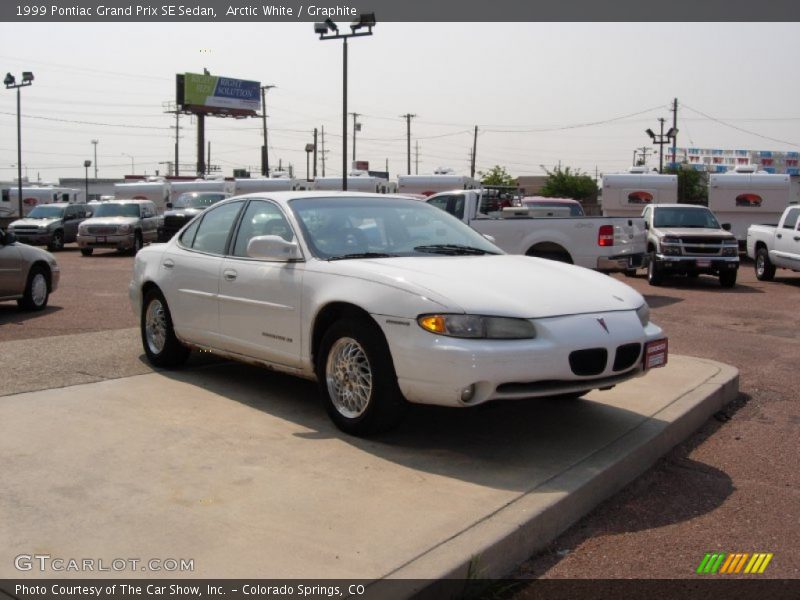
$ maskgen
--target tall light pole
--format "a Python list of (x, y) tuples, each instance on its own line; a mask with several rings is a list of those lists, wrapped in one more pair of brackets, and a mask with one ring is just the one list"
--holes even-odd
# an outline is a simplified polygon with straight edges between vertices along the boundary
[(17, 89), (17, 135), (18, 157), (17, 165), (18, 167), (18, 195), (19, 217), (23, 218), (22, 170), (21, 145), (21, 97), (20, 88), (30, 86), (34, 79), (33, 72), (22, 72), (22, 82), (16, 83), (15, 77), (8, 72), (4, 79), (4, 83), (7, 89)]
[(675, 127), (671, 127), (665, 135), (664, 128), (665, 118), (659, 118), (660, 124), (660, 133), (656, 134), (649, 128), (645, 131), (651, 138), (654, 145), (659, 145), (659, 173), (663, 173), (663, 149), (664, 145), (669, 145), (671, 139), (677, 135), (678, 131)]
[(126, 156), (130, 158), (131, 160), (131, 174), (135, 174), (135, 169), (134, 158), (133, 156), (126, 153), (122, 153), (123, 156)]
[[(342, 190), (347, 191), (347, 124), (348, 120), (347, 103), (347, 68), (348, 64), (347, 51), (347, 39), (351, 37), (367, 36), (372, 35), (372, 29), (376, 23), (374, 13), (365, 13), (356, 18), (350, 25), (351, 34), (340, 33), (337, 25), (329, 18), (322, 22), (314, 23), (314, 30), (321, 40), (338, 39), (343, 39), (343, 108), (342, 121), (343, 125), (342, 132), (343, 147), (342, 162)], [(368, 31), (359, 31), (365, 27)]]
[(307, 166), (306, 181), (311, 181), (310, 176), (310, 157), (311, 153), (315, 151), (315, 145), (311, 143), (305, 145), (305, 150), (307, 157)]
[(352, 157), (352, 161), (355, 162), (356, 160), (356, 132), (361, 130), (361, 123), (358, 122), (357, 117), (362, 116), (360, 113), (353, 112), (349, 113), (353, 116), (353, 138)]
[(92, 165), (92, 161), (88, 160), (84, 160), (85, 174), (85, 202), (89, 202), (88, 181), (88, 168)]
[(97, 145), (100, 141), (96, 139), (92, 139), (91, 142), (94, 146), (94, 178), (96, 182), (98, 175), (97, 152)]
[(268, 145), (267, 120), (266, 96), (266, 92), (270, 89), (277, 87), (278, 86), (272, 85), (260, 86), (262, 102), (262, 113), (263, 135), (263, 143), (262, 158), (261, 162), (262, 166), (262, 175), (268, 178), (269, 174)]

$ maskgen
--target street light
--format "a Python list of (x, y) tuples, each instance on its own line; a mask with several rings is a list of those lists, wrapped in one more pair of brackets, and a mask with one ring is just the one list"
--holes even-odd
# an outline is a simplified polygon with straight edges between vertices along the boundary
[(18, 157), (17, 165), (18, 167), (18, 192), (19, 214), (20, 218), (24, 217), (23, 211), (22, 176), (21, 139), (21, 97), (20, 88), (32, 85), (34, 77), (32, 72), (26, 71), (22, 73), (22, 82), (16, 83), (15, 77), (9, 73), (5, 76), (4, 81), (6, 89), (17, 89), (17, 135)]
[(88, 170), (91, 165), (92, 165), (92, 161), (90, 160), (86, 160), (84, 161), (85, 173), (85, 193), (86, 197), (85, 200), (87, 202), (89, 201), (88, 182)]
[(650, 128), (646, 129), (645, 131), (652, 140), (654, 145), (659, 145), (659, 173), (663, 173), (663, 145), (669, 145), (671, 139), (672, 139), (678, 134), (678, 129), (671, 127), (665, 135), (664, 128), (665, 118), (659, 118), (660, 124), (660, 133), (658, 134), (654, 133)]
[(135, 174), (135, 169), (134, 158), (133, 156), (126, 153), (122, 153), (123, 156), (126, 156), (130, 158), (131, 160), (131, 174)]
[[(356, 18), (350, 25), (351, 33), (340, 33), (337, 25), (330, 18), (314, 24), (314, 30), (321, 40), (343, 39), (343, 96), (342, 141), (343, 145), (342, 160), (342, 190), (347, 191), (347, 125), (348, 121), (347, 102), (347, 68), (348, 64), (347, 53), (347, 39), (351, 37), (370, 36), (376, 23), (374, 13), (365, 13)], [(368, 31), (363, 31), (364, 27)]]
[(97, 152), (97, 145), (100, 141), (96, 139), (92, 139), (91, 142), (94, 146), (94, 178), (96, 182), (98, 175)]
[(305, 151), (307, 155), (307, 175), (306, 180), (310, 182), (310, 155), (315, 149), (315, 144), (311, 143), (305, 144)]

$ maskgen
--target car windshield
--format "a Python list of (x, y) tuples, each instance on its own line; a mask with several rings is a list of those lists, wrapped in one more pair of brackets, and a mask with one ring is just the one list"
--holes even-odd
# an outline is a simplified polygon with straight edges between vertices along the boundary
[(116, 217), (120, 216), (129, 217), (139, 217), (139, 204), (106, 203), (101, 203), (94, 211), (92, 217)]
[(205, 208), (217, 202), (226, 198), (226, 194), (222, 193), (206, 193), (188, 192), (180, 195), (174, 203), (174, 208)]
[(654, 226), (657, 228), (701, 228), (718, 229), (721, 227), (711, 211), (704, 208), (664, 207), (659, 207), (656, 211), (654, 217)]
[(53, 206), (41, 205), (43, 206), (38, 206), (31, 210), (27, 217), (33, 219), (41, 219), (62, 218), (66, 207), (57, 206)]
[(326, 260), (354, 258), (370, 258), (404, 256), (466, 255), (502, 254), (501, 250), (463, 223), (440, 209), (414, 200), (382, 197), (318, 197), (296, 199), (289, 203), (313, 255)]

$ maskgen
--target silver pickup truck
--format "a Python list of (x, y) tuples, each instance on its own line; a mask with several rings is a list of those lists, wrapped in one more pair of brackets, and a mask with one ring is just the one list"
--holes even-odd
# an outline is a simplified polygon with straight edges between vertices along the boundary
[(757, 279), (767, 281), (773, 279), (777, 268), (784, 268), (800, 272), (800, 206), (793, 205), (785, 209), (777, 226), (771, 225), (751, 225), (747, 231), (747, 255), (755, 261), (755, 271)]

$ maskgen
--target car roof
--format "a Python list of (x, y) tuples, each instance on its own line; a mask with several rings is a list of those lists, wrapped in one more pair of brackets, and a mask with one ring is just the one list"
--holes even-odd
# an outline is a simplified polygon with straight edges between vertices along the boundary
[(395, 199), (413, 203), (418, 203), (418, 201), (400, 193), (396, 194), (381, 194), (376, 192), (324, 191), (267, 191), (250, 193), (233, 196), (214, 205), (216, 206), (240, 199), (257, 198), (266, 198), (285, 205), (292, 200), (304, 198), (373, 198), (377, 200)]
[(578, 200), (567, 198), (553, 198), (537, 196), (527, 196), (522, 198), (521, 202), (548, 202), (562, 204), (581, 204)]
[(101, 202), (101, 204), (136, 204), (149, 203), (153, 203), (153, 200), (141, 199), (115, 199)]

